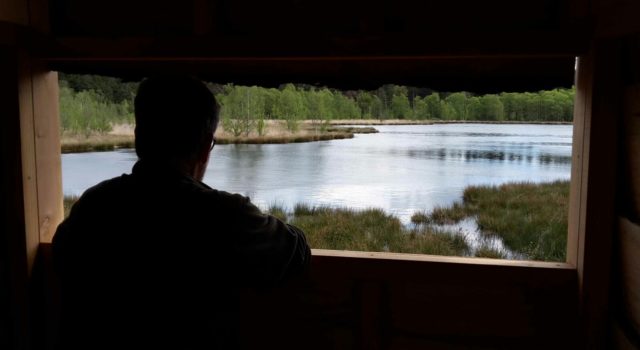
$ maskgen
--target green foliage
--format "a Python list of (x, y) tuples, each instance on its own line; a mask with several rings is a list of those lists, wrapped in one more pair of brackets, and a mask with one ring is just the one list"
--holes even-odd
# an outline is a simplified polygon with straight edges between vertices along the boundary
[(442, 106), (440, 98), (438, 93), (433, 93), (428, 96), (426, 96), (424, 100), (426, 105), (427, 117), (429, 119), (442, 119)]
[[(290, 132), (298, 131), (300, 121), (304, 119), (312, 120), (319, 131), (325, 127), (331, 119), (387, 119), (391, 118), (408, 119), (508, 121), (572, 121), (574, 89), (557, 89), (547, 91), (474, 96), (466, 92), (440, 93), (428, 90), (395, 85), (385, 85), (373, 91), (342, 91), (289, 84), (283, 85), (279, 89), (215, 84), (208, 83), (209, 88), (213, 91), (222, 107), (221, 118), (225, 129), (236, 136), (248, 135), (254, 131), (261, 135), (265, 132), (265, 123), (259, 121), (266, 119), (284, 119)], [(119, 79), (92, 75), (77, 75), (60, 73), (60, 95), (63, 129), (86, 133), (94, 131), (103, 132), (110, 129), (110, 125), (121, 122), (132, 122), (133, 98), (138, 84), (123, 82)]]
[(469, 119), (469, 103), (467, 94), (463, 92), (458, 92), (448, 95), (445, 100), (446, 104), (450, 107), (452, 115), (451, 119), (460, 120), (465, 120)]
[(500, 121), (504, 120), (504, 107), (500, 99), (497, 95), (485, 95), (480, 97), (472, 97), (469, 108), (469, 113), (472, 120), (496, 121)]
[(402, 119), (407, 118), (408, 120), (411, 116), (409, 102), (407, 96), (400, 94), (392, 96), (391, 109), (391, 113), (392, 117), (398, 119)]
[[(248, 136), (256, 125), (256, 121), (264, 117), (264, 104), (263, 89), (254, 86), (252, 87), (227, 85), (224, 89), (229, 92), (225, 95), (219, 95), (218, 100), (222, 107), (221, 112), (221, 116), (224, 128), (232, 133), (236, 137), (242, 135)], [(259, 131), (264, 133), (264, 123)]]
[(125, 100), (119, 103), (113, 103), (105, 100), (104, 97), (92, 90), (87, 90), (75, 92), (70, 88), (62, 86), (59, 93), (60, 112), (62, 131), (71, 133), (88, 135), (92, 133), (104, 133), (110, 131), (113, 124), (120, 123), (133, 123), (133, 116), (129, 102)]
[(64, 84), (75, 92), (92, 91), (102, 97), (104, 101), (114, 103), (120, 103), (124, 101), (132, 102), (139, 84), (134, 82), (124, 82), (120, 79), (116, 78), (94, 75), (71, 74), (59, 73), (59, 80), (67, 82)]

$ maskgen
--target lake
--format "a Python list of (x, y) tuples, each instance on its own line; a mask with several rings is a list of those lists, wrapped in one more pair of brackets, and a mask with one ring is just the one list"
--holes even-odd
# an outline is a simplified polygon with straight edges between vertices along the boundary
[[(570, 178), (572, 138), (572, 125), (486, 124), (441, 124), (435, 125), (376, 126), (378, 134), (358, 134), (352, 139), (292, 144), (252, 145), (215, 145), (204, 182), (217, 189), (249, 195), (254, 203), (263, 208), (275, 203), (290, 208), (297, 203), (357, 208), (377, 207), (398, 216), (406, 223), (415, 211), (431, 209), (436, 206), (445, 206), (461, 199), (463, 189), (470, 185), (500, 184), (514, 181), (544, 182)], [(129, 172), (137, 159), (134, 150), (121, 151), (62, 154), (63, 185), (64, 195), (78, 195), (91, 186), (103, 180)]]

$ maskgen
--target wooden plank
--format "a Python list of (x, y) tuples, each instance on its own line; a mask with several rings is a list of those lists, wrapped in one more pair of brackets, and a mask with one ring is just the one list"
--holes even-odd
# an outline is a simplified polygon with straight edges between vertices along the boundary
[(20, 55), (19, 68), (20, 133), (22, 157), (22, 175), (23, 177), (22, 186), (24, 197), (25, 229), (29, 267), (29, 274), (32, 269), (40, 240), (39, 226), (37, 182), (38, 178), (37, 173), (35, 125), (33, 109), (33, 82), (30, 61), (25, 52)]
[[(237, 317), (239, 337), (246, 348), (315, 349), (394, 348), (398, 349), (425, 348), (513, 348), (524, 349), (569, 347), (575, 336), (574, 329), (577, 314), (576, 271), (570, 268), (557, 268), (476, 264), (467, 264), (456, 262), (347, 257), (314, 255), (310, 273), (307, 278), (268, 290), (245, 290), (240, 293), (241, 312)], [(50, 244), (41, 244), (44, 253), (52, 248)]]
[(572, 161), (570, 191), (570, 202), (568, 218), (567, 262), (573, 266), (578, 266), (578, 260), (580, 241), (585, 223), (586, 186), (588, 179), (589, 159), (588, 155), (590, 135), (591, 115), (592, 85), (593, 81), (592, 76), (592, 58), (588, 56), (580, 56), (577, 61), (576, 80), (576, 92), (574, 105), (573, 128)]
[(572, 270), (576, 269), (571, 265), (566, 263), (534, 261), (497, 259), (479, 258), (473, 258), (449, 256), (444, 256), (416, 254), (381, 252), (343, 251), (338, 250), (312, 249), (313, 256), (317, 258), (331, 257), (342, 258), (373, 259), (382, 261), (389, 260), (431, 263), (452, 264), (460, 264), (502, 266), (558, 269)]
[[(330, 333), (314, 332), (307, 338), (315, 340), (306, 346), (315, 350), (317, 344), (331, 344), (337, 328), (364, 337), (355, 345), (366, 348), (486, 348), (560, 348), (569, 346), (574, 341), (577, 310), (576, 270), (472, 264), (313, 255), (312, 272), (306, 289), (285, 289), (276, 291), (279, 302), (267, 297), (251, 304), (250, 313), (239, 318), (254, 318), (253, 322), (261, 325), (261, 331), (270, 334), (278, 331), (264, 324), (277, 324), (279, 329), (286, 328), (290, 334), (309, 334), (305, 327), (314, 327), (322, 319), (323, 329), (335, 329)], [(277, 339), (272, 344), (261, 339), (251, 345), (268, 347), (295, 348), (280, 345)], [(329, 299), (314, 297), (321, 291), (325, 294), (342, 296)], [(291, 319), (300, 319), (299, 314), (303, 312), (305, 321), (291, 325)], [(308, 305), (308, 300), (314, 300), (313, 308)], [(336, 348), (344, 348), (344, 344), (334, 344)], [(547, 342), (554, 338), (553, 345)]]
[(63, 220), (62, 185), (60, 146), (60, 128), (58, 93), (58, 76), (56, 72), (47, 71), (41, 62), (33, 62), (32, 78), (33, 90), (33, 112), (35, 139), (37, 199), (38, 203), (38, 226), (40, 242), (51, 242), (58, 224)]

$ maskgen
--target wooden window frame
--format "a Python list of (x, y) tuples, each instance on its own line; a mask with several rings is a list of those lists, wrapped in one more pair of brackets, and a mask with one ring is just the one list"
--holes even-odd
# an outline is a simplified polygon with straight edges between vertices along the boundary
[[(20, 73), (21, 135), (26, 227), (30, 261), (34, 260), (36, 247), (39, 243), (47, 244), (51, 242), (57, 226), (63, 218), (61, 161), (59, 129), (60, 123), (58, 101), (58, 83), (57, 72), (47, 71), (42, 61), (31, 60), (25, 54)], [(567, 254), (567, 262), (554, 263), (535, 261), (516, 261), (459, 257), (452, 257), (374, 252), (360, 252), (313, 249), (314, 256), (372, 259), (408, 260), (425, 263), (448, 263), (495, 266), (511, 266), (571, 269), (578, 269), (580, 264), (579, 260), (582, 253), (585, 231), (585, 206), (588, 188), (585, 180), (588, 174), (591, 112), (589, 107), (591, 83), (589, 74), (582, 74), (578, 81), (574, 112), (573, 151)]]
[[(613, 173), (596, 169), (611, 163), (606, 152), (615, 151), (610, 141), (615, 138), (615, 128), (607, 127), (601, 118), (593, 118), (594, 109), (603, 114), (613, 113), (605, 108), (606, 100), (593, 101), (594, 80), (599, 82), (603, 90), (616, 84), (606, 79), (604, 73), (594, 77), (594, 65), (602, 59), (593, 51), (580, 58), (577, 71), (573, 142), (567, 259), (565, 263), (502, 260), (387, 253), (339, 251), (314, 249), (314, 269), (320, 274), (330, 273), (327, 269), (335, 269), (338, 262), (350, 277), (369, 278), (382, 284), (399, 278), (410, 279), (404, 272), (392, 270), (394, 265), (420, 274), (448, 270), (455, 278), (468, 278), (473, 275), (488, 276), (508, 276), (507, 271), (529, 276), (527, 281), (512, 274), (513, 284), (519, 284), (534, 290), (549, 281), (549, 285), (569, 287), (577, 282), (576, 294), (582, 319), (579, 329), (592, 331), (590, 338), (599, 339), (603, 315), (606, 309), (607, 287), (598, 285), (608, 280), (608, 267), (610, 255), (610, 235), (606, 234), (608, 219), (592, 215), (597, 209), (595, 203), (613, 206), (614, 182), (602, 187), (601, 180), (613, 180)], [(22, 52), (19, 61), (20, 125), (25, 223), (29, 272), (33, 265), (39, 247), (48, 245), (63, 216), (57, 72), (48, 71), (44, 61), (34, 59)], [(389, 266), (383, 274), (373, 275), (367, 266)], [(370, 310), (376, 310), (381, 296), (374, 296), (369, 303)], [(375, 326), (365, 324), (366, 333), (375, 334)], [(604, 268), (596, 268), (597, 263)]]

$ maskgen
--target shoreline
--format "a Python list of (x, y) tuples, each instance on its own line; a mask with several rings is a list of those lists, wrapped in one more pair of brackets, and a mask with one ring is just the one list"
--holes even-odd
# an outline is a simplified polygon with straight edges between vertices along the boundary
[[(301, 131), (294, 133), (278, 130), (274, 133), (261, 136), (253, 134), (248, 136), (231, 136), (222, 129), (216, 139), (218, 144), (277, 144), (298, 143), (347, 139), (353, 138), (356, 133), (366, 134), (379, 132), (371, 126), (400, 125), (426, 125), (449, 124), (472, 124), (543, 125), (572, 125), (572, 122), (545, 121), (471, 121), (413, 120), (391, 119), (382, 120), (366, 119), (355, 119), (351, 120), (330, 120), (326, 131), (318, 131), (312, 120), (301, 121)], [(134, 148), (135, 144), (132, 125), (116, 125), (111, 133), (105, 134), (96, 134), (87, 136), (79, 135), (61, 135), (61, 153), (65, 154), (72, 153), (99, 152)], [(272, 120), (269, 125), (277, 130), (282, 121), (278, 120)]]
[[(296, 133), (278, 133), (274, 135), (268, 135), (232, 136), (224, 133), (221, 135), (217, 136), (217, 144), (281, 144), (311, 142), (332, 140), (347, 139), (353, 138), (355, 133), (361, 133), (366, 134), (379, 132), (375, 129), (370, 127), (329, 127), (327, 131), (321, 132), (309, 129)], [(80, 153), (93, 152), (112, 151), (120, 149), (130, 149), (135, 147), (135, 140), (133, 132), (133, 128), (119, 126), (117, 134), (101, 134), (85, 136), (77, 135), (63, 135), (61, 138), (61, 153), (65, 154), (70, 153)]]
[(365, 125), (363, 126), (372, 125), (372, 126), (379, 125), (426, 125), (449, 124), (502, 124), (511, 125), (509, 124), (518, 125), (526, 124), (535, 125), (572, 125), (574, 122), (556, 121), (491, 121), (469, 120), (414, 120), (392, 119), (386, 119), (382, 120), (374, 119), (353, 119), (351, 120), (333, 120), (329, 121), (330, 124), (338, 126), (345, 125)]

